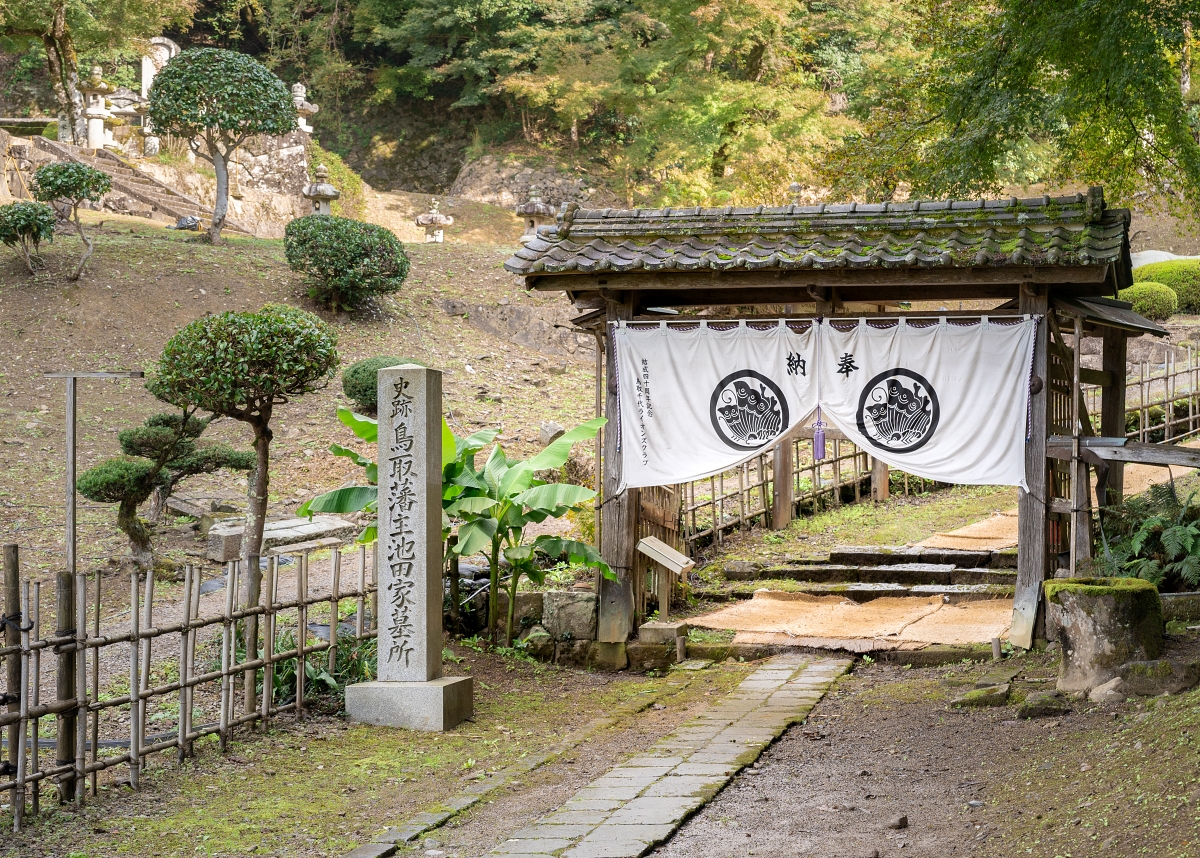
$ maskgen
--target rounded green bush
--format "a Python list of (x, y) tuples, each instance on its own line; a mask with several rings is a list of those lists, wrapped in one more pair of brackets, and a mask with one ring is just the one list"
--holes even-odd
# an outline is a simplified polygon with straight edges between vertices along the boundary
[(358, 306), (370, 295), (397, 292), (408, 275), (410, 264), (401, 242), (387, 229), (376, 225), (329, 215), (310, 215), (290, 221), (285, 230), (285, 255), (292, 269), (306, 275), (310, 282), (309, 296), (337, 313), (338, 309)]
[(154, 462), (141, 458), (124, 457), (105, 460), (95, 467), (84, 472), (77, 480), (77, 491), (89, 500), (104, 503), (117, 503), (129, 499), (136, 505), (146, 501), (157, 483), (165, 483), (168, 477), (166, 471), (160, 471), (156, 481), (146, 480), (154, 466)]
[(1155, 282), (1137, 282), (1132, 286), (1120, 291), (1119, 298), (1132, 303), (1134, 312), (1154, 321), (1163, 321), (1176, 313), (1180, 308), (1176, 292), (1169, 286)]
[(1166, 285), (1175, 292), (1178, 302), (1178, 312), (1189, 313), (1200, 313), (1200, 260), (1180, 259), (1148, 264), (1133, 270), (1133, 277), (1135, 284), (1150, 282)]
[(377, 408), (377, 373), (382, 368), (404, 364), (424, 364), (409, 358), (381, 356), (361, 360), (349, 366), (342, 374), (342, 385), (344, 394), (363, 410), (374, 413)]
[(57, 162), (40, 167), (36, 172), (31, 190), (35, 198), (44, 202), (63, 200), (69, 203), (75, 216), (81, 202), (85, 200), (97, 202), (111, 190), (111, 180), (108, 175), (88, 165), (72, 162)]

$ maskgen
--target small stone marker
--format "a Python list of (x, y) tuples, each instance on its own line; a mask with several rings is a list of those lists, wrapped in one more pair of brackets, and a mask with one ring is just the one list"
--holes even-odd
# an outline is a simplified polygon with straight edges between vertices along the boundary
[(442, 639), (441, 442), (441, 372), (410, 364), (378, 371), (379, 433), (379, 524), (376, 567), (379, 590), (378, 680), (349, 686), (346, 690), (346, 711), (352, 719), (376, 725), (435, 731), (448, 730), (473, 714), (473, 686), (471, 677), (441, 677)]

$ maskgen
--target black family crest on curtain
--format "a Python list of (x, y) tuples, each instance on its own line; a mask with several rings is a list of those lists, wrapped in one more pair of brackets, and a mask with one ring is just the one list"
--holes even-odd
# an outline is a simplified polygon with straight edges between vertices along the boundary
[(717, 384), (710, 398), (710, 417), (715, 431), (723, 443), (736, 450), (749, 451), (761, 448), (780, 434), (790, 424), (787, 401), (780, 387), (769, 378), (753, 370), (745, 369), (729, 374)]
[(858, 430), (878, 447), (896, 453), (905, 453), (919, 449), (932, 438), (940, 420), (940, 407), (936, 393), (928, 381), (918, 373), (902, 368), (895, 368), (876, 375), (863, 388), (856, 413)]

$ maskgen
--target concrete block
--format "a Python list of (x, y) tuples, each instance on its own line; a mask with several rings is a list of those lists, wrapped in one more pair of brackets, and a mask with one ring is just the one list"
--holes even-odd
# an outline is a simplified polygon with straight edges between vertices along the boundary
[(673, 641), (670, 645), (659, 643), (647, 643), (640, 641), (631, 641), (626, 643), (626, 653), (629, 663), (629, 669), (633, 672), (643, 673), (653, 670), (665, 670), (675, 663), (677, 656), (677, 651)]
[(586, 668), (588, 663), (589, 647), (590, 641), (584, 640), (570, 640), (556, 643), (555, 654), (555, 662), (563, 666), (579, 668)]
[(206, 544), (206, 556), (211, 561), (223, 563), (236, 559), (240, 556), (243, 528), (242, 524), (230, 525), (221, 524), (212, 526), (208, 532)]
[(643, 643), (667, 644), (675, 647), (675, 639), (682, 636), (686, 637), (689, 631), (689, 625), (684, 621), (653, 621), (645, 623), (639, 628), (638, 639)]
[[(518, 592), (516, 601), (515, 620), (517, 628), (522, 627), (522, 620), (527, 619), (536, 624), (542, 624), (544, 615), (544, 594), (539, 592), (522, 593)], [(505, 622), (508, 615), (508, 593), (501, 591), (498, 595), (497, 602), (499, 611), (498, 616)]]
[(352, 720), (379, 726), (397, 727), (434, 732), (449, 730), (473, 714), (473, 682), (471, 677), (444, 677), (424, 682), (398, 682), (376, 681), (351, 685), (346, 688), (346, 712)]
[(544, 594), (543, 623), (550, 635), (557, 641), (580, 640), (592, 640), (596, 639), (597, 623), (597, 598), (595, 593), (575, 591), (549, 592)]
[(613, 672), (627, 669), (629, 665), (626, 649), (626, 644), (622, 642), (594, 642), (590, 642), (588, 658), (588, 666), (598, 670)]

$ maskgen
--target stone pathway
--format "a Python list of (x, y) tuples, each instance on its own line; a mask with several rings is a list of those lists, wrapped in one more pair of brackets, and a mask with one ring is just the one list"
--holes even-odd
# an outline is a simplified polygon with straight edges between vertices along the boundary
[(738, 770), (751, 763), (791, 725), (804, 719), (834, 681), (850, 667), (850, 660), (807, 657), (800, 654), (782, 654), (771, 659), (742, 682), (736, 691), (656, 744), (647, 752), (620, 764), (576, 793), (563, 807), (521, 830), (487, 854), (491, 858), (637, 858), (671, 836), (687, 818), (718, 793)]

